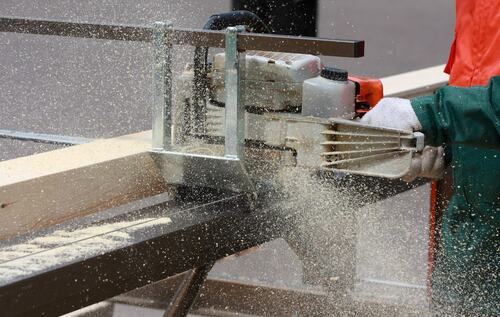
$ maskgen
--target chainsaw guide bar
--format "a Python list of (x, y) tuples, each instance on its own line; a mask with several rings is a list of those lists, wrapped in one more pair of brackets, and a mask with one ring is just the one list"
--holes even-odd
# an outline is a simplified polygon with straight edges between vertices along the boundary
[(371, 126), (354, 121), (339, 119), (330, 119), (331, 127), (323, 132), (328, 140), (322, 143), (325, 150), (321, 155), (322, 159), (321, 167), (328, 170), (353, 174), (382, 177), (394, 179), (402, 177), (409, 172), (413, 155), (417, 152), (422, 152), (424, 145), (424, 135), (419, 132), (415, 132)]

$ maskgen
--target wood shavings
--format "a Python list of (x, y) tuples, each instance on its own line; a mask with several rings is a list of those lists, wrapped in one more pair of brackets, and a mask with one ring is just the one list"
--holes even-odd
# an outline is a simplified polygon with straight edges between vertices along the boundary
[(147, 218), (131, 221), (123, 221), (110, 224), (96, 225), (84, 228), (71, 230), (58, 230), (44, 236), (35, 238), (20, 244), (8, 247), (0, 248), (0, 282), (10, 281), (20, 277), (51, 268), (63, 262), (69, 262), (78, 258), (93, 256), (114, 248), (126, 245), (131, 239), (133, 233), (156, 226), (167, 225), (173, 221), (168, 217), (160, 218)]

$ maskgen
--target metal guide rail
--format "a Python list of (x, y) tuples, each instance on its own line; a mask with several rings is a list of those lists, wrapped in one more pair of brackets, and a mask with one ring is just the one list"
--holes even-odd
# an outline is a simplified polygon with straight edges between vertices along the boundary
[[(153, 38), (154, 60), (153, 73), (154, 77), (153, 104), (152, 152), (157, 164), (164, 173), (169, 173), (163, 177), (170, 180), (169, 184), (221, 188), (237, 192), (245, 192), (254, 197), (256, 193), (255, 184), (246, 165), (245, 154), (245, 104), (245, 92), (243, 81), (245, 77), (246, 59), (245, 55), (247, 50), (259, 50), (286, 53), (319, 54), (332, 56), (359, 57), (363, 55), (364, 43), (360, 41), (328, 40), (264, 34), (253, 34), (245, 33), (245, 25), (228, 26), (223, 33), (215, 31), (197, 31), (174, 29), (171, 24), (156, 22), (153, 27)], [(189, 153), (179, 147), (173, 135), (174, 128), (172, 116), (174, 110), (172, 69), (173, 49), (174, 44), (195, 46), (198, 53), (201, 47), (224, 47), (225, 57), (224, 76), (224, 124), (223, 128), (224, 150), (222, 155)], [(203, 82), (202, 76), (194, 76), (194, 89), (201, 89), (197, 83)], [(206, 114), (206, 106), (198, 105), (194, 111), (198, 114)], [(194, 72), (199, 75), (201, 65), (196, 63), (196, 53)]]
[[(226, 46), (226, 35), (224, 31), (198, 30), (174, 28), (168, 23), (158, 22), (150, 26), (109, 24), (81, 23), (62, 21), (40, 20), (12, 17), (0, 17), (0, 32), (4, 32), (84, 38), (103, 40), (113, 40), (137, 42), (149, 42), (154, 44), (156, 61), (162, 61), (158, 64), (153, 65), (155, 73), (155, 89), (164, 89), (155, 93), (157, 97), (164, 96), (155, 100), (154, 111), (155, 121), (154, 128), (157, 132), (164, 131), (167, 127), (160, 124), (168, 119), (169, 111), (163, 110), (164, 104), (160, 110), (157, 102), (166, 102), (170, 94), (166, 90), (169, 83), (169, 61), (172, 57), (169, 48), (173, 45), (189, 45), (199, 47), (215, 47), (222, 48)], [(262, 50), (346, 57), (362, 57), (364, 53), (364, 41), (343, 40), (285, 36), (279, 35), (243, 33), (238, 35), (238, 40), (234, 42), (238, 52), (249, 50)], [(22, 137), (18, 131), (0, 130), (0, 138), (18, 139), (67, 145), (76, 144), (72, 138), (63, 136), (54, 141), (54, 137), (34, 133), (28, 138)], [(155, 141), (157, 147), (160, 142), (165, 144), (167, 135), (156, 133)], [(158, 113), (162, 111), (164, 118)]]
[[(80, 23), (61, 21), (40, 20), (21, 18), (0, 17), (0, 32), (7, 32), (46, 35), (127, 41), (153, 42), (153, 28), (148, 26), (132, 25)], [(242, 34), (238, 46), (238, 50), (259, 50), (293, 52), (297, 53), (347, 57), (364, 57), (364, 41), (299, 37), (264, 34)], [(197, 30), (177, 28), (168, 31), (173, 45), (185, 45), (216, 47), (223, 48), (225, 39), (223, 31)]]

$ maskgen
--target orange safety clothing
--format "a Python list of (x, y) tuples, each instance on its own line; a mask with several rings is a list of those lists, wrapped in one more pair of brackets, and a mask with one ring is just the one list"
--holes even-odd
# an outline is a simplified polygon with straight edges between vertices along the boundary
[(486, 86), (491, 77), (500, 75), (500, 0), (456, 0), (456, 17), (455, 38), (452, 45), (448, 62), (445, 72), (450, 74), (449, 84), (453, 86), (469, 87), (470, 86)]

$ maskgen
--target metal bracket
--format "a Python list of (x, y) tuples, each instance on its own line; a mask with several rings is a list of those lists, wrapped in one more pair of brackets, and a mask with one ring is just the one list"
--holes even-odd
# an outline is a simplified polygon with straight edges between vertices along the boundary
[(245, 127), (243, 97), (243, 87), (240, 83), (244, 77), (245, 69), (245, 53), (238, 50), (238, 34), (243, 31), (244, 27), (228, 27), (225, 34), (226, 67), (225, 72), (226, 93), (225, 142), (224, 156), (216, 156), (187, 153), (175, 151), (172, 136), (172, 53), (173, 47), (171, 37), (172, 24), (157, 22), (153, 28), (154, 66), (153, 136), (152, 150), (154, 159), (160, 167), (163, 175), (167, 182), (177, 184), (211, 187), (231, 190), (237, 192), (244, 192), (255, 193), (255, 188), (251, 179), (245, 168), (244, 161), (244, 135)]
[(425, 146), (425, 135), (421, 132), (415, 132), (413, 133), (413, 137), (415, 140), (415, 151), (417, 152), (422, 152)]
[(154, 85), (153, 94), (153, 109), (152, 144), (153, 150), (161, 151), (170, 149), (171, 144), (171, 134), (172, 86), (172, 56), (173, 46), (170, 38), (171, 32), (168, 32), (168, 29), (173, 27), (171, 23), (157, 22), (153, 24), (153, 49), (154, 53), (153, 66)]
[(244, 28), (242, 25), (237, 27), (229, 27), (226, 29), (225, 42), (225, 107), (225, 158), (243, 159), (243, 153), (245, 126), (245, 110), (243, 102), (244, 86), (241, 82), (245, 75), (245, 52), (238, 52), (238, 33), (243, 32)]

